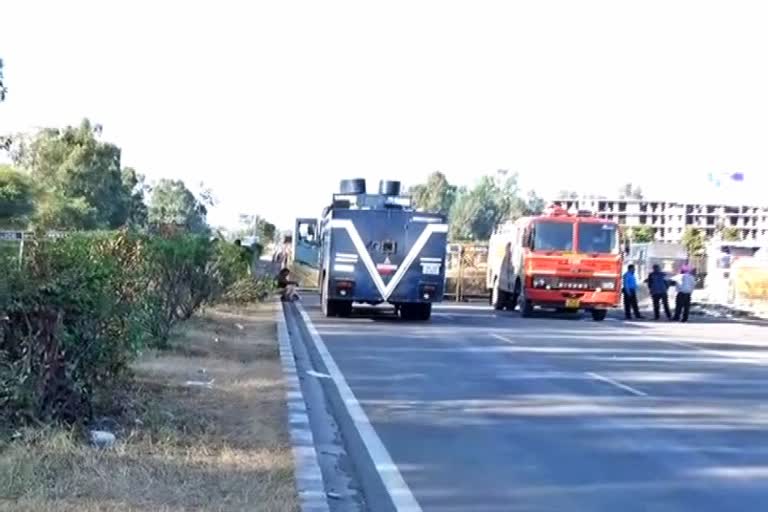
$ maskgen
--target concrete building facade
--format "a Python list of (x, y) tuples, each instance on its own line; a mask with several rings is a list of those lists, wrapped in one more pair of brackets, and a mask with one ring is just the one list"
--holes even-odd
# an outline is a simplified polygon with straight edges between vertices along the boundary
[(768, 206), (743, 206), (715, 204), (706, 204), (630, 199), (588, 198), (554, 200), (553, 203), (567, 209), (588, 210), (599, 216), (612, 220), (629, 227), (649, 226), (654, 229), (656, 240), (661, 242), (680, 243), (686, 228), (691, 227), (699, 229), (708, 237), (713, 237), (721, 226), (738, 228), (743, 240), (768, 240)]

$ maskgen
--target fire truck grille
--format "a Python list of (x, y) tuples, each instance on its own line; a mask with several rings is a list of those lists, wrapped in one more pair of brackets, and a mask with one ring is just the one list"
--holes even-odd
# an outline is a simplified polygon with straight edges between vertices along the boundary
[(615, 282), (609, 279), (582, 277), (539, 276), (533, 276), (532, 283), (534, 288), (556, 290), (590, 291), (598, 289), (615, 289)]

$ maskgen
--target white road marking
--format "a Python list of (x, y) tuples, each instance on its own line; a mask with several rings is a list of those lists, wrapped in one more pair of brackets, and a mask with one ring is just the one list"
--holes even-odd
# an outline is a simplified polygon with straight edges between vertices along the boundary
[(382, 441), (379, 437), (362, 407), (356, 398), (311, 320), (301, 304), (296, 304), (314, 343), (349, 412), (355, 426), (395, 507), (398, 512), (421, 512), (422, 510)]
[(296, 483), (302, 512), (329, 512), (324, 483), (316, 452), (314, 440), (300, 383), (298, 378), (294, 355), (286, 325), (283, 306), (279, 304), (276, 313), (277, 329), (280, 357), (283, 373), (286, 383), (286, 396), (289, 415), (289, 428), (295, 465)]
[(764, 365), (767, 361), (764, 359), (760, 359), (760, 354), (748, 355), (745, 356), (743, 352), (739, 354), (734, 354), (727, 352), (706, 348), (695, 344), (676, 340), (662, 339), (663, 342), (691, 349), (710, 355), (719, 357), (732, 362), (759, 365)]
[(444, 303), (434, 304), (434, 309), (457, 310), (463, 310), (483, 312), (488, 312), (489, 310), (487, 302), (482, 304), (478, 303), (477, 305), (456, 303), (442, 302)]
[(516, 342), (504, 336), (499, 334), (494, 333), (490, 335), (500, 340), (510, 344), (515, 344)]
[(325, 379), (331, 379), (330, 375), (320, 372), (318, 372), (314, 370), (310, 370), (306, 372), (306, 374), (316, 378)]
[(637, 396), (648, 396), (648, 394), (644, 392), (610, 378), (599, 374), (594, 372), (584, 372), (589, 376), (594, 379), (610, 384), (614, 386)]

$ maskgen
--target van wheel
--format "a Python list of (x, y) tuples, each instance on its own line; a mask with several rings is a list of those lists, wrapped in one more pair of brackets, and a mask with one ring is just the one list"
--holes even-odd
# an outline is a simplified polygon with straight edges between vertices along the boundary
[(498, 282), (496, 281), (492, 290), (491, 299), (491, 304), (494, 309), (499, 311), (504, 309), (509, 299), (507, 292), (503, 291), (499, 289)]
[(514, 311), (518, 304), (520, 296), (521, 291), (520, 286), (520, 281), (516, 279), (514, 290), (508, 302), (508, 307), (509, 311)]
[(595, 309), (591, 311), (592, 317), (594, 321), (604, 321), (607, 315), (607, 310), (603, 309)]

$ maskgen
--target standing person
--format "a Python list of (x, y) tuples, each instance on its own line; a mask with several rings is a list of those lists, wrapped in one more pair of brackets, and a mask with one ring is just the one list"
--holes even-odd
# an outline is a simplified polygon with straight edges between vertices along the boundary
[(273, 259), (273, 263), (277, 265), (280, 269), (284, 269), (289, 267), (291, 261), (292, 237), (286, 236), (275, 253)]
[(631, 320), (633, 311), (636, 319), (642, 319), (643, 317), (639, 311), (637, 296), (637, 282), (635, 272), (635, 265), (630, 264), (623, 276), (623, 288), (622, 288), (625, 316), (626, 320)]
[(668, 320), (672, 319), (669, 303), (668, 296), (669, 281), (665, 273), (661, 271), (660, 265), (656, 264), (646, 280), (652, 298), (654, 314), (654, 320), (660, 320), (660, 304), (663, 304), (665, 314)]
[(675, 303), (675, 309), (674, 320), (677, 321), (687, 322), (689, 317), (692, 295), (696, 285), (695, 276), (693, 270), (686, 266), (682, 270), (682, 274), (680, 278), (680, 282), (677, 286), (677, 291)]

